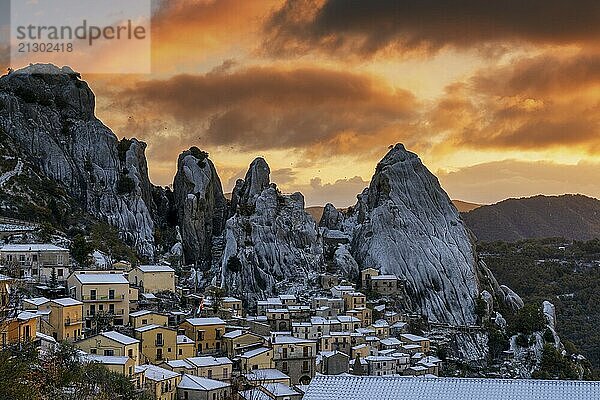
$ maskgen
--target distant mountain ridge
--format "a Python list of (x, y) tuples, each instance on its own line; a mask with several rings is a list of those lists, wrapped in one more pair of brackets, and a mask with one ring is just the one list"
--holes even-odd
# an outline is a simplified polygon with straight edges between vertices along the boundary
[(562, 237), (575, 240), (589, 240), (600, 236), (600, 200), (582, 195), (569, 194), (558, 196), (546, 196), (540, 195), (528, 198), (508, 199), (492, 205), (483, 206), (471, 211), (462, 214), (462, 218), (480, 241), (503, 241), (512, 242), (532, 238)]

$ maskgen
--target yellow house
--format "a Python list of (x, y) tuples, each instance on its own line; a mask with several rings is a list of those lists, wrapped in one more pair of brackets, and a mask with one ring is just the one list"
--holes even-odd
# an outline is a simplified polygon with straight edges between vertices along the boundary
[(226, 381), (232, 379), (232, 373), (233, 363), (229, 358), (225, 357), (201, 356), (203, 357), (192, 357), (184, 360), (189, 364), (195, 367), (196, 371), (195, 375), (197, 376)]
[(91, 328), (94, 316), (98, 313), (113, 314), (113, 323), (116, 325), (125, 325), (129, 320), (129, 282), (121, 272), (107, 273), (97, 273), (94, 271), (75, 271), (69, 277), (67, 281), (71, 297), (83, 302), (83, 311), (86, 322), (86, 328)]
[(125, 356), (106, 356), (100, 355), (88, 354), (83, 358), (89, 362), (93, 362), (98, 363), (103, 365), (110, 371), (121, 374), (130, 378), (133, 378), (135, 373), (135, 362), (132, 358)]
[(0, 324), (0, 342), (3, 346), (16, 343), (32, 341), (36, 340), (36, 329), (38, 321), (38, 315), (34, 313), (26, 311), (22, 311), (18, 313), (17, 317), (9, 318), (1, 323)]
[(249, 350), (243, 353), (239, 356), (240, 364), (240, 368), (243, 373), (249, 372), (254, 370), (263, 369), (269, 369), (274, 368), (273, 354), (273, 350), (270, 348), (264, 347), (260, 347), (255, 349)]
[(177, 330), (162, 326), (152, 324), (139, 327), (134, 330), (134, 336), (141, 342), (141, 356), (144, 363), (160, 364), (165, 359), (172, 359), (177, 358)]
[(241, 330), (234, 330), (223, 335), (223, 346), (222, 344), (223, 351), (228, 357), (232, 358), (247, 350), (261, 346), (265, 343), (265, 338), (251, 332), (245, 332)]
[(198, 354), (219, 352), (221, 349), (221, 343), (222, 337), (225, 331), (225, 321), (216, 317), (210, 318), (190, 318), (181, 323), (179, 327), (180, 329), (185, 331), (185, 335), (195, 341), (196, 345), (196, 353)]
[(425, 353), (429, 353), (431, 349), (430, 346), (430, 340), (424, 337), (412, 334), (400, 334), (400, 340), (404, 343), (411, 345), (417, 345), (421, 346), (421, 351)]
[(354, 309), (361, 308), (366, 306), (366, 297), (363, 293), (359, 292), (349, 292), (343, 294), (343, 297), (345, 310), (349, 310)]
[(129, 314), (129, 322), (131, 326), (135, 329), (145, 325), (151, 325), (168, 326), (168, 316), (164, 314), (153, 311), (145, 310), (141, 310)]
[(153, 365), (145, 364), (135, 368), (136, 372), (144, 374), (144, 389), (150, 393), (155, 400), (177, 400), (177, 386), (181, 380), (181, 374)]
[(379, 276), (379, 272), (377, 269), (371, 268), (367, 268), (361, 271), (361, 280), (362, 288), (366, 290), (371, 288), (371, 279), (374, 277)]
[(55, 340), (60, 341), (66, 340), (71, 342), (79, 340), (83, 337), (83, 302), (70, 298), (53, 299), (49, 303), (51, 312), (50, 319), (51, 333)]
[(177, 359), (184, 359), (192, 357), (195, 355), (195, 342), (187, 336), (183, 335), (177, 335)]
[(115, 331), (108, 332), (104, 332), (94, 336), (87, 338), (75, 343), (75, 346), (87, 353), (108, 356), (127, 356), (135, 361), (135, 365), (139, 365), (140, 361), (139, 350), (139, 340), (120, 333)]
[(139, 288), (142, 293), (156, 293), (164, 291), (168, 291), (175, 292), (175, 270), (169, 266), (157, 265), (141, 265), (134, 268), (129, 272), (129, 282), (133, 285)]
[(367, 327), (372, 324), (372, 310), (366, 307), (360, 307), (362, 308), (353, 309), (346, 311), (346, 315), (348, 316), (352, 316), (358, 318), (361, 322), (361, 326), (363, 327)]

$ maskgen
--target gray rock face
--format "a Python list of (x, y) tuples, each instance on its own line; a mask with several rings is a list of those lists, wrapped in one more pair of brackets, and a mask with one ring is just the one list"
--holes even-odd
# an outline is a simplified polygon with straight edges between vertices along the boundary
[(177, 222), (180, 229), (185, 260), (188, 264), (197, 261), (210, 261), (211, 255), (212, 237), (220, 235), (223, 230), (228, 212), (226, 200), (224, 196), (220, 180), (213, 164), (207, 157), (207, 155), (195, 147), (180, 154), (178, 161), (177, 172), (174, 179), (173, 190), (174, 206), (177, 211)]
[(125, 154), (119, 153), (117, 137), (94, 115), (95, 97), (86, 83), (68, 67), (58, 68), (54, 66), (37, 64), (11, 73), (0, 78), (0, 127), (14, 140), (33, 163), (48, 177), (63, 184), (82, 205), (85, 210), (99, 219), (105, 220), (118, 228), (124, 238), (132, 244), (144, 255), (152, 258), (154, 249), (154, 226), (150, 211), (152, 199), (147, 195), (149, 182), (144, 152), (145, 145), (135, 140)]
[(322, 216), (319, 223), (319, 227), (325, 227), (332, 230), (341, 230), (343, 225), (344, 217), (342, 213), (338, 210), (331, 203), (327, 203), (324, 208)]
[(464, 226), (457, 211), (433, 174), (429, 172), (416, 155), (405, 150), (399, 143), (379, 163), (368, 189), (360, 195), (353, 216), (356, 222), (352, 244), (353, 255), (360, 265), (378, 268), (384, 273), (395, 274), (407, 282), (407, 291), (413, 302), (413, 307), (428, 317), (431, 321), (462, 325), (475, 323), (476, 317), (474, 311), (475, 300), (480, 291), (474, 254), (469, 235)]
[(501, 289), (504, 296), (504, 304), (511, 308), (514, 312), (520, 309), (525, 305), (521, 297), (508, 287), (504, 285), (500, 285)]
[(224, 235), (226, 242), (220, 271), (222, 284), (234, 294), (252, 302), (278, 292), (296, 292), (306, 286), (309, 278), (313, 278), (322, 262), (323, 252), (322, 245), (316, 224), (304, 210), (304, 197), (299, 193), (284, 195), (279, 192), (274, 185), (269, 184), (269, 168), (263, 159), (257, 159), (251, 165), (240, 191), (237, 213), (227, 221)]

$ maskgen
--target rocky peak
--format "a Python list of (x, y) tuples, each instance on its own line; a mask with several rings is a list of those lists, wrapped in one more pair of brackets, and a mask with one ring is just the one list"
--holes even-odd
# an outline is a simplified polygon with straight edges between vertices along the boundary
[(262, 191), (268, 187), (270, 183), (270, 169), (266, 161), (261, 157), (257, 157), (250, 165), (245, 177), (243, 186), (241, 192), (240, 203), (245, 205), (254, 206), (256, 202), (256, 198), (262, 193)]
[(331, 230), (338, 230), (342, 229), (342, 226), (344, 218), (342, 213), (331, 203), (327, 203), (324, 208), (322, 216), (318, 226), (327, 228)]
[(177, 212), (177, 223), (180, 228), (185, 259), (188, 264), (200, 261), (210, 262), (212, 241), (213, 236), (218, 236), (222, 233), (227, 216), (227, 203), (223, 193), (221, 182), (214, 166), (207, 153), (195, 147), (193, 147), (178, 156), (177, 171), (174, 180), (173, 189), (174, 207)]
[(378, 165), (369, 187), (360, 197), (354, 213), (363, 213), (357, 219), (356, 231), (352, 243), (352, 252), (359, 265), (369, 265), (379, 269), (384, 273), (395, 274), (406, 281), (406, 289), (412, 300), (414, 309), (421, 312), (434, 322), (442, 322), (460, 325), (475, 323), (474, 302), (480, 291), (475, 257), (471, 241), (457, 211), (433, 174), (425, 167), (417, 156), (398, 144), (391, 149)]
[(21, 149), (27, 158), (49, 178), (61, 183), (81, 205), (83, 209), (98, 219), (105, 220), (118, 228), (123, 238), (136, 247), (142, 255), (152, 258), (154, 250), (154, 225), (150, 211), (152, 205), (146, 203), (151, 197), (147, 195), (149, 182), (144, 152), (145, 146), (142, 142), (132, 141), (127, 148), (121, 151), (117, 137), (94, 114), (95, 101), (93, 93), (85, 82), (74, 71), (67, 67), (60, 68), (46, 64), (36, 64), (0, 77), (0, 127)]

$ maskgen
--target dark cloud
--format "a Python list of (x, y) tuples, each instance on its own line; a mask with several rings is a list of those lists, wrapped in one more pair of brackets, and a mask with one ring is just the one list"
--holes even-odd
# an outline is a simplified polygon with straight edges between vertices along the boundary
[(567, 146), (591, 153), (600, 152), (600, 104), (597, 92), (600, 85), (600, 57), (593, 54), (572, 56), (568, 57), (544, 54), (536, 57), (524, 59), (508, 66), (489, 68), (478, 72), (466, 82), (453, 84), (447, 88), (446, 93), (428, 114), (429, 128), (447, 134), (447, 143), (454, 148), (466, 145), (478, 149), (500, 149), (537, 150)]
[(437, 175), (444, 188), (452, 198), (466, 200), (484, 204), (493, 203), (511, 197), (526, 197), (540, 194), (557, 195), (568, 193), (578, 193), (600, 198), (600, 164), (584, 162), (572, 165), (562, 164), (545, 161), (533, 162), (510, 160), (503, 160), (466, 167), (451, 172), (437, 171)]
[(330, 147), (329, 151), (357, 152), (361, 149), (349, 149), (345, 147), (346, 139), (353, 140), (362, 139), (363, 143), (387, 140), (385, 132), (401, 124), (409, 124), (417, 115), (418, 103), (410, 92), (392, 89), (380, 81), (367, 75), (316, 68), (309, 68), (288, 70), (267, 67), (236, 70), (229, 73), (214, 72), (202, 75), (179, 75), (167, 80), (157, 80), (141, 82), (112, 95), (114, 100), (112, 107), (137, 117), (173, 121), (181, 127), (175, 134), (182, 143), (193, 143), (200, 140), (203, 146), (234, 146), (242, 150), (256, 150), (298, 148), (305, 149), (312, 147), (325, 151), (323, 143)]
[(441, 0), (369, 0), (287, 0), (284, 5), (270, 16), (265, 25), (265, 49), (272, 54), (301, 54), (317, 49), (333, 52), (339, 51), (341, 55), (347, 56), (349, 50), (366, 56), (387, 48), (393, 48), (403, 51), (432, 51), (447, 46), (463, 48), (485, 44), (498, 44), (510, 41), (549, 44), (560, 44), (590, 42), (597, 40), (600, 35), (600, 3), (594, 0), (582, 0), (575, 3), (564, 0), (514, 0), (492, 1), (470, 0), (453, 1)]

